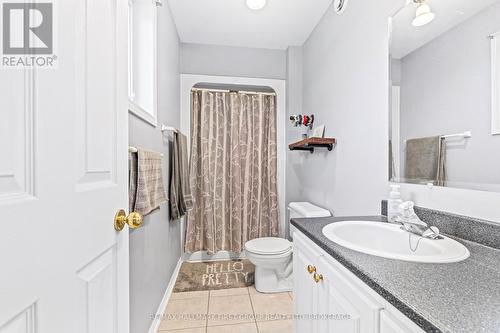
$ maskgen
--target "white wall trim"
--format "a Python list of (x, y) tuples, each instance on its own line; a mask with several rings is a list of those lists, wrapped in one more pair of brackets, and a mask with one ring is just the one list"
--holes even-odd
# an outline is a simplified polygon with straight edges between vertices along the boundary
[(182, 264), (182, 258), (180, 258), (176, 266), (172, 275), (161, 302), (155, 314), (155, 316), (148, 332), (149, 333), (156, 333), (159, 327), (163, 317), (166, 306), (173, 292), (174, 287)]
[(157, 117), (156, 110), (154, 115), (148, 112), (138, 105), (132, 101), (129, 100), (129, 113), (146, 122), (155, 127), (157, 126)]
[[(256, 78), (234, 77), (185, 74), (181, 74), (181, 131), (190, 138), (191, 112), (191, 90), (193, 86), (199, 83), (228, 84), (250, 86), (262, 86), (271, 87), (277, 93), (277, 142), (278, 164), (278, 190), (280, 214), (280, 223), (281, 237), (285, 237), (286, 219), (285, 191), (286, 169), (286, 155), (287, 149), (285, 132), (286, 120), (286, 80)], [(184, 251), (184, 229), (185, 223), (181, 224), (181, 243)]]
[[(129, 112), (149, 124), (155, 127), (157, 126), (158, 114), (158, 38), (157, 40), (158, 32), (158, 3), (145, 1), (129, 0), (128, 3), (129, 14), (128, 21), (129, 26), (128, 39), (128, 82)], [(147, 110), (142, 106), (135, 102), (135, 96), (136, 88), (134, 85), (134, 52), (135, 44), (133, 36), (134, 36), (134, 5), (150, 5), (153, 12), (152, 18), (153, 32), (153, 46), (151, 51), (153, 55), (152, 71), (153, 75), (153, 83), (152, 110)]]
[(208, 254), (208, 252), (204, 251), (199, 251), (194, 253), (183, 253), (182, 257), (183, 261), (194, 262), (205, 262), (210, 261), (229, 260), (246, 259), (246, 256), (244, 252), (238, 253), (231, 252), (225, 251), (221, 251), (212, 255)]

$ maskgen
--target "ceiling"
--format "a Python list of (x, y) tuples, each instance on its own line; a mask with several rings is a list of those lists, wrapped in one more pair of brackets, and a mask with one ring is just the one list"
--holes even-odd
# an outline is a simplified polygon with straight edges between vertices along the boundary
[(391, 46), (391, 56), (396, 59), (400, 59), (429, 42), (450, 29), (478, 13), (482, 10), (493, 4), (500, 3), (500, 0), (426, 0), (432, 10), (436, 15), (435, 20), (424, 26), (416, 28), (411, 24), (415, 15), (416, 5), (412, 2), (404, 8), (399, 11), (393, 19), (393, 30)]
[(330, 5), (333, 0), (268, 0), (266, 7), (258, 11), (250, 10), (246, 5), (244, 0), (168, 0), (177, 27), (180, 38), (183, 43), (192, 43), (231, 46), (276, 49), (285, 49), (289, 46), (300, 46), (305, 42)]

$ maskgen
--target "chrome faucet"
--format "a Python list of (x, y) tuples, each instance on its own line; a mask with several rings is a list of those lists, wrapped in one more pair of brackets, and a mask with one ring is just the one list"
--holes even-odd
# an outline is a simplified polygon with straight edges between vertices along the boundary
[(425, 238), (432, 239), (436, 239), (440, 238), (439, 233), (439, 229), (434, 226), (430, 226), (419, 218), (414, 211), (414, 203), (410, 200), (399, 205), (399, 214), (395, 217), (395, 221), (402, 224), (402, 229)]

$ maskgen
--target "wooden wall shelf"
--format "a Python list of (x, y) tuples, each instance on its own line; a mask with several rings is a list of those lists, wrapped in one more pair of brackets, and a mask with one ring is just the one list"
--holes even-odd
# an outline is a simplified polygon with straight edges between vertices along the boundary
[(294, 150), (305, 150), (314, 153), (315, 148), (327, 148), (330, 152), (336, 144), (336, 139), (332, 138), (307, 138), (300, 141), (289, 145), (289, 149), (293, 151)]

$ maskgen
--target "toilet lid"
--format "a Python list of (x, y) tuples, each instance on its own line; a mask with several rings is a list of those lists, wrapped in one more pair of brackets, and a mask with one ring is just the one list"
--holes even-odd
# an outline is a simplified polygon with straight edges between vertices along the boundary
[(252, 240), (248, 241), (245, 245), (245, 249), (250, 252), (258, 254), (281, 254), (290, 251), (292, 247), (292, 243), (285, 239), (272, 237), (268, 237), (264, 238), (259, 238)]

